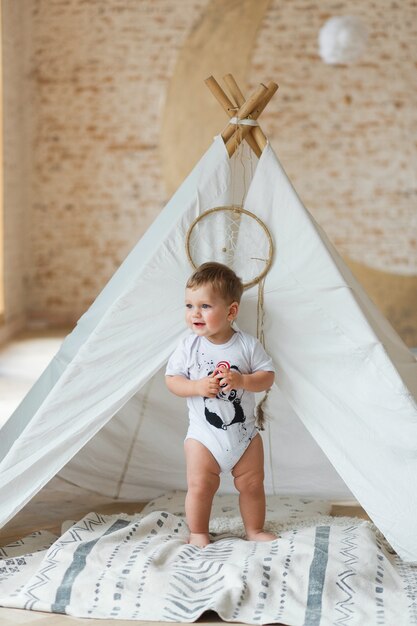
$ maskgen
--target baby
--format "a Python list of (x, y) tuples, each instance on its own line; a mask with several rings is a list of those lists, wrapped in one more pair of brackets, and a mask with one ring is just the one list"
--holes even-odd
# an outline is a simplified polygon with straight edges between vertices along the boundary
[(186, 287), (186, 323), (192, 331), (178, 346), (170, 358), (166, 370), (166, 384), (171, 392), (187, 399), (190, 423), (184, 445), (186, 458), (188, 490), (185, 503), (186, 517), (190, 532), (189, 542), (202, 548), (209, 544), (209, 521), (213, 497), (220, 483), (220, 473), (231, 471), (239, 494), (239, 504), (247, 539), (259, 541), (273, 541), (277, 536), (263, 530), (265, 518), (264, 464), (262, 439), (255, 425), (255, 393), (269, 389), (274, 382), (274, 365), (258, 340), (250, 335), (232, 327), (232, 323), (236, 319), (243, 290), (242, 282), (231, 269), (221, 264), (212, 262), (201, 265), (188, 280)]

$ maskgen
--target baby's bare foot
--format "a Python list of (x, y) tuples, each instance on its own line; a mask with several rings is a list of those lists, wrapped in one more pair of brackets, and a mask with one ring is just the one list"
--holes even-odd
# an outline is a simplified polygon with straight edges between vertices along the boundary
[(210, 540), (209, 535), (208, 533), (190, 533), (189, 540), (188, 544), (189, 543), (198, 547), (203, 548), (208, 545), (210, 544)]
[(256, 531), (248, 531), (247, 534), (247, 540), (252, 541), (272, 541), (278, 538), (278, 536), (272, 533), (262, 530), (258, 531), (254, 530)]

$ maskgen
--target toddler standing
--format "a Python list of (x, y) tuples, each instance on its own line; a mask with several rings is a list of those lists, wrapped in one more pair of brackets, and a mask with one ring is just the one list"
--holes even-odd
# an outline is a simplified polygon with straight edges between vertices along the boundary
[(221, 264), (212, 262), (201, 265), (188, 280), (185, 293), (186, 322), (192, 333), (181, 342), (170, 358), (166, 370), (166, 384), (171, 392), (187, 399), (190, 423), (184, 445), (186, 458), (188, 489), (185, 504), (187, 522), (190, 530), (189, 543), (203, 548), (209, 544), (209, 521), (213, 497), (220, 483), (220, 473), (231, 471), (239, 496), (239, 505), (248, 540), (269, 541), (276, 539), (275, 535), (263, 530), (265, 518), (264, 463), (262, 439), (255, 425), (255, 393), (269, 389), (274, 382), (274, 365), (258, 340), (231, 325), (237, 316), (243, 289), (242, 282), (231, 269)]

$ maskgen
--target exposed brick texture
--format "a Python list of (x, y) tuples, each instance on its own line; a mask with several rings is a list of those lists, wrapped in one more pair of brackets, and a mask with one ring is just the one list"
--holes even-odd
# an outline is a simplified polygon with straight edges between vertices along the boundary
[[(407, 275), (417, 274), (417, 174), (417, 92), (415, 88), (417, 59), (417, 2), (410, 0), (399, 2), (384, 0), (315, 1), (295, 0), (288, 2), (272, 0), (266, 13), (253, 55), (251, 74), (252, 81), (273, 77), (280, 85), (280, 91), (262, 117), (283, 164), (301, 198), (341, 253), (372, 268)], [(355, 15), (361, 18), (369, 30), (368, 48), (364, 57), (357, 63), (350, 66), (331, 66), (324, 63), (318, 55), (318, 32), (327, 19), (336, 15)]]
[(25, 273), (30, 261), (27, 252), (27, 233), (29, 209), (28, 194), (30, 186), (28, 172), (29, 164), (28, 153), (29, 145), (26, 124), (28, 118), (27, 83), (24, 76), (25, 48), (28, 42), (26, 36), (26, 8), (23, 2), (5, 2), (2, 7), (3, 121), (3, 186), (4, 232), (4, 270), (5, 324), (0, 324), (0, 343), (25, 326), (26, 312)]
[[(5, 88), (6, 264), (7, 313), (9, 321), (25, 312), (31, 318), (72, 324), (84, 312), (167, 200), (161, 173), (159, 154), (161, 117), (177, 54), (193, 27), (202, 18), (209, 0), (4, 0), (3, 55)], [(410, 275), (417, 273), (416, 238), (416, 86), (417, 1), (363, 0), (293, 0), (286, 2), (271, 0), (256, 42), (248, 79), (252, 87), (260, 80), (277, 80), (281, 88), (263, 116), (263, 124), (300, 196), (342, 254), (376, 269)], [(317, 55), (317, 33), (328, 16), (353, 13), (363, 18), (371, 33), (366, 57), (351, 67), (327, 67)]]

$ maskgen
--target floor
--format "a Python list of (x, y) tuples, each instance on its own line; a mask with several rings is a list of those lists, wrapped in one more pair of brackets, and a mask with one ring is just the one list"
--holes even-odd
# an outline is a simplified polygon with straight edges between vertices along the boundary
[[(113, 513), (120, 512), (133, 513), (141, 511), (145, 503), (131, 502), (118, 502), (104, 496), (84, 490), (55, 477), (21, 510), (15, 518), (0, 530), (0, 545), (4, 545), (37, 529), (46, 529), (58, 534), (63, 521), (70, 519), (81, 519), (87, 512)], [(57, 351), (66, 333), (61, 330), (32, 330), (24, 333), (2, 349), (0, 349), (0, 425), (5, 422)], [(131, 626), (132, 622), (128, 620), (105, 620), (79, 619), (61, 615), (12, 609), (0, 608), (0, 626), (15, 626), (21, 624), (32, 624), (38, 626), (74, 626), (78, 624), (84, 624), (104, 626)], [(346, 515), (359, 516), (367, 519), (366, 513), (358, 506), (333, 505), (332, 515)], [(198, 620), (199, 624), (218, 624), (223, 623), (215, 613), (207, 612)], [(156, 626), (158, 622), (149, 622)]]

